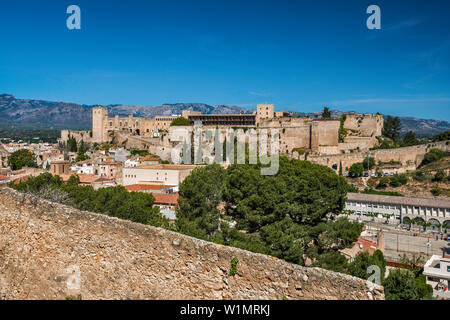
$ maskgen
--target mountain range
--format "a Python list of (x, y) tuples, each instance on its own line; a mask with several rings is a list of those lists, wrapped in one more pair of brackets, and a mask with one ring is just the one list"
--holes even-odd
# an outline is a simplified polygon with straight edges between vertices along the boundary
[[(27, 99), (16, 99), (12, 94), (0, 94), (0, 128), (10, 129), (17, 128), (27, 128), (31, 129), (35, 128), (64, 129), (91, 129), (92, 114), (91, 109), (99, 105), (82, 105), (74, 103)], [(213, 106), (202, 103), (176, 103), (174, 104), (165, 104), (157, 106), (134, 106), (117, 104), (113, 105), (106, 105), (110, 114), (113, 115), (127, 116), (129, 114), (140, 117), (153, 117), (159, 115), (180, 115), (183, 110), (190, 110), (199, 111), (205, 114), (251, 113), (252, 111), (236, 106), (219, 105)], [(420, 119), (412, 117), (399, 117), (402, 125), (402, 132), (413, 131), (417, 134), (422, 135), (430, 135), (450, 130), (450, 122), (442, 120), (426, 119)], [(320, 117), (321, 111), (308, 113), (292, 112), (293, 115), (302, 116)], [(339, 118), (344, 112), (337, 110), (331, 110), (332, 118)], [(353, 111), (344, 113), (356, 113)]]

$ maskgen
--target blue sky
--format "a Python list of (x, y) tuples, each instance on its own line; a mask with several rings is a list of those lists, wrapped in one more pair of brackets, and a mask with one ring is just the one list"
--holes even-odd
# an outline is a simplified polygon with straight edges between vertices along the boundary
[[(335, 109), (450, 120), (450, 1), (398, 0), (383, 1), (345, 0), (340, 1), (304, 0), (289, 1), (239, 0), (141, 1), (133, 0), (83, 1), (79, 0), (29, 1), (0, 1), (0, 92), (13, 94), (18, 98), (31, 98), (93, 104), (159, 105), (165, 103), (190, 102), (236, 105), (254, 109), (257, 103), (274, 103), (277, 110), (316, 111), (326, 106)], [(68, 30), (66, 26), (66, 9), (71, 3), (81, 7), (81, 30)], [(381, 30), (368, 30), (366, 26), (366, 7), (376, 3), (381, 9)]]

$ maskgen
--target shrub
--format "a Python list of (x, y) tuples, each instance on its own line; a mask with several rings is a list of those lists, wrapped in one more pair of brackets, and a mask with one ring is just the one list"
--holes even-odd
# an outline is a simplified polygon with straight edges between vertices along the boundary
[(393, 187), (399, 187), (401, 184), (397, 176), (393, 176), (390, 180), (389, 184)]
[(362, 193), (369, 194), (388, 195), (393, 196), (404, 196), (400, 193), (391, 191), (384, 191), (374, 190), (370, 188), (366, 188)]
[(378, 188), (386, 188), (389, 183), (390, 183), (389, 178), (385, 177), (381, 177), (383, 178), (380, 178), (379, 183), (377, 187)]
[(439, 182), (444, 181), (444, 180), (446, 177), (445, 172), (442, 170), (438, 170), (435, 175), (433, 179), (433, 181)]
[(413, 177), (415, 180), (420, 181), (424, 181), (426, 180), (426, 176), (425, 175), (422, 171), (418, 170), (419, 171), (416, 171)]
[(431, 192), (434, 196), (438, 196), (442, 194), (442, 189), (438, 186), (437, 185), (433, 187), (431, 191)]
[(426, 164), (438, 161), (439, 160), (446, 156), (446, 152), (442, 151), (444, 150), (436, 149), (432, 149), (427, 153), (425, 155), (422, 164)]
[(238, 259), (234, 257), (233, 259), (232, 257), (230, 271), (230, 275), (234, 276), (236, 274), (237, 270), (237, 265), (239, 261)]
[(396, 175), (398, 179), (401, 184), (401, 185), (405, 185), (408, 181), (408, 176), (405, 174), (398, 174), (400, 175)]

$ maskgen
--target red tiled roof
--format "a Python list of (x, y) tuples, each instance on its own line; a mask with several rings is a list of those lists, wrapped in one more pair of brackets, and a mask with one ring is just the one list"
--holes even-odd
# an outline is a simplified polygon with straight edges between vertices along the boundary
[(156, 194), (152, 194), (155, 199), (154, 203), (157, 204), (165, 204), (176, 205), (179, 197), (179, 195), (175, 194), (160, 194), (154, 193)]
[(366, 250), (370, 252), (371, 254), (378, 248), (378, 244), (374, 242), (360, 237), (355, 243), (355, 244), (359, 246), (361, 243), (362, 247), (362, 250)]
[(132, 184), (134, 185), (129, 185), (124, 187), (129, 191), (137, 191), (156, 190), (161, 190), (167, 188), (174, 187), (172, 186), (165, 185), (159, 184)]
[(2, 175), (0, 175), (0, 180), (4, 180), (9, 179), (9, 177)]

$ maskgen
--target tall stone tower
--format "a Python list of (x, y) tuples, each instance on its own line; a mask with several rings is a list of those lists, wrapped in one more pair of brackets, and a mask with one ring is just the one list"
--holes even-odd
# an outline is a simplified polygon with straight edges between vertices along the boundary
[(93, 142), (97, 142), (100, 143), (106, 141), (105, 136), (105, 127), (107, 120), (108, 116), (108, 112), (107, 107), (94, 107), (92, 110), (92, 134)]
[(261, 119), (265, 119), (270, 120), (274, 118), (274, 105), (272, 104), (257, 104), (257, 109), (256, 118), (258, 122)]

